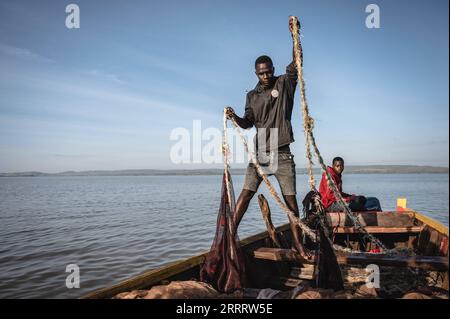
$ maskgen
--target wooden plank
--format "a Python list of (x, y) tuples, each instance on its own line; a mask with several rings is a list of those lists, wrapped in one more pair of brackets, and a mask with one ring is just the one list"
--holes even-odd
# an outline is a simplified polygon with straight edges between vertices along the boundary
[[(389, 227), (369, 226), (364, 227), (364, 228), (367, 232), (372, 233), (419, 233), (421, 232), (423, 228), (422, 226), (402, 227)], [(354, 227), (337, 227), (335, 231), (335, 233), (351, 234), (352, 233), (360, 233), (361, 231)]]
[(291, 249), (284, 249), (274, 248), (262, 247), (257, 249), (252, 252), (252, 256), (257, 259), (269, 260), (276, 261), (289, 261), (300, 262), (308, 264), (314, 264), (315, 256), (309, 260), (305, 261), (297, 252)]
[(443, 237), (440, 243), (439, 254), (439, 255), (444, 256), (448, 256), (449, 248), (449, 241), (448, 237)]
[(271, 218), (271, 213), (269, 205), (266, 199), (263, 194), (259, 194), (258, 197), (258, 201), (263, 218), (270, 238), (272, 240), (273, 246), (277, 248), (281, 248), (281, 245), (279, 240), (278, 239), (276, 231)]
[(433, 219), (415, 211), (411, 210), (409, 211), (414, 214), (414, 218), (415, 218), (420, 221), (448, 237), (449, 235), (449, 228), (445, 226), (441, 223)]
[[(405, 256), (395, 255), (373, 254), (369, 253), (351, 254), (338, 252), (337, 257), (338, 263), (343, 265), (348, 264), (376, 264), (380, 266), (407, 267), (441, 271), (448, 271), (449, 261), (447, 257), (437, 256)], [(276, 261), (296, 261), (300, 258), (298, 254), (292, 250), (283, 249), (267, 248), (263, 247), (258, 249), (253, 252), (253, 257), (260, 259)]]
[(448, 291), (449, 289), (449, 273), (448, 271), (444, 273), (443, 284), (442, 283), (442, 288)]
[(307, 280), (313, 280), (314, 278), (314, 265), (304, 265), (307, 267), (293, 267), (291, 268), (290, 277), (295, 278)]
[(418, 244), (418, 251), (422, 254), (424, 254), (426, 248), (429, 242), (430, 237), (430, 233), (431, 229), (427, 224), (419, 235)]
[(375, 264), (379, 266), (408, 267), (413, 268), (417, 268), (440, 271), (448, 271), (449, 261), (447, 257), (435, 256), (405, 256), (374, 254), (363, 253), (359, 254), (347, 254), (339, 253), (337, 256), (339, 264)]
[[(409, 227), (414, 226), (414, 213), (410, 212), (356, 212), (357, 220), (364, 226), (396, 227)], [(328, 224), (333, 227), (340, 226), (353, 226), (353, 222), (345, 213), (341, 212), (327, 212), (327, 218)]]
[(268, 279), (267, 282), (268, 286), (273, 287), (284, 290), (285, 289), (292, 289), (300, 285), (304, 280), (300, 279), (284, 277), (276, 276)]
[(414, 242), (417, 237), (416, 235), (410, 235), (408, 239), (407, 245), (406, 247), (410, 249), (415, 249), (414, 244)]
[(424, 254), (428, 256), (433, 256), (437, 254), (438, 252), (439, 246), (438, 241), (439, 235), (438, 231), (434, 230), (431, 230), (430, 239), (426, 247)]

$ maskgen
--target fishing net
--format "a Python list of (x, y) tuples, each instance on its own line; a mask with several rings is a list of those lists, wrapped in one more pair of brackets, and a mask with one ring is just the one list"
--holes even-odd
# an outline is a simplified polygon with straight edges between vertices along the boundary
[(221, 200), (217, 219), (216, 232), (211, 248), (200, 270), (200, 280), (210, 284), (220, 292), (230, 292), (244, 287), (245, 269), (244, 257), (239, 245), (239, 241), (233, 220), (233, 216), (235, 209), (235, 199), (230, 174), (226, 169), (223, 176), (222, 183)]
[(325, 233), (325, 225), (318, 227), (320, 239), (318, 270), (317, 286), (320, 288), (332, 289), (336, 291), (339, 291), (344, 289), (342, 274), (331, 242), (328, 237)]

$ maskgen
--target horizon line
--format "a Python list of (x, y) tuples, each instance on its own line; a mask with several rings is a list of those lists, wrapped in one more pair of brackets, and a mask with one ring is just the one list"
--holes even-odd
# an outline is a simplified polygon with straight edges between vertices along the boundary
[[(168, 169), (160, 168), (141, 168), (135, 169), (131, 168), (119, 169), (98, 169), (76, 170), (68, 170), (55, 172), (51, 172), (32, 170), (22, 171), (4, 172), (0, 172), (0, 174), (24, 174), (28, 173), (41, 174), (50, 174), (54, 175), (68, 173), (75, 173), (98, 172), (108, 172), (131, 171), (204, 171), (219, 170), (223, 170), (223, 167), (215, 167), (211, 168), (166, 168)], [(377, 167), (390, 168), (404, 168), (408, 167), (413, 168), (422, 168), (441, 169), (445, 169), (450, 170), (449, 166), (420, 165), (398, 164), (371, 164), (369, 165), (348, 165), (345, 167), (350, 168), (358, 167), (365, 168)], [(229, 169), (246, 169), (246, 165), (242, 167), (235, 167)], [(320, 166), (318, 166), (312, 169), (318, 170), (322, 170)], [(307, 169), (307, 167), (297, 167), (297, 170), (302, 169)]]

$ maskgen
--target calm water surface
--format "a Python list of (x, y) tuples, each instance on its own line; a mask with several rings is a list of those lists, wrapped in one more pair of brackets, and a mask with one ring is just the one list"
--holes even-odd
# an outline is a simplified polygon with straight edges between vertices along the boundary
[[(0, 298), (75, 298), (85, 293), (117, 282), (147, 270), (178, 259), (185, 258), (209, 248), (213, 237), (220, 198), (221, 176), (158, 176), (92, 177), (40, 177), (0, 178)], [(396, 197), (407, 197), (409, 206), (448, 225), (449, 199), (449, 174), (391, 174), (385, 175), (349, 174), (344, 176), (344, 191), (378, 197), (381, 201), (384, 210), (395, 209)], [(241, 224), (238, 235), (242, 238), (265, 229), (255, 197)], [(68, 273), (64, 272), (68, 264), (76, 264), (80, 267), (81, 279), (81, 289), (67, 289), (65, 283)], [(270, 199), (274, 223), (279, 225), (288, 221), (284, 214)], [(299, 174), (297, 179), (299, 203), (307, 191), (307, 177)], [(243, 176), (234, 176), (233, 181), (237, 197), (243, 183)], [(270, 198), (263, 184), (260, 191)]]

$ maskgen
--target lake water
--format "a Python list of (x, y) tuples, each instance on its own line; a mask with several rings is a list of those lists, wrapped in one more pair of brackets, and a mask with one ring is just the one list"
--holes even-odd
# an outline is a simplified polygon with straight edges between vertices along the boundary
[[(75, 298), (95, 289), (110, 285), (147, 270), (209, 249), (213, 237), (220, 198), (221, 176), (159, 176), (91, 177), (38, 177), (0, 178), (0, 298)], [(432, 217), (448, 226), (449, 198), (449, 174), (391, 174), (385, 175), (349, 174), (344, 176), (344, 191), (378, 197), (384, 210), (395, 209), (397, 197), (407, 197), (409, 207)], [(255, 196), (241, 224), (238, 235), (242, 238), (265, 229)], [(70, 289), (66, 287), (66, 267), (69, 263), (80, 266), (80, 289)], [(285, 223), (288, 219), (273, 201), (269, 200), (276, 226)], [(307, 176), (298, 174), (297, 183), (300, 203), (307, 191)], [(243, 176), (234, 176), (233, 181), (237, 197), (243, 183)], [(269, 198), (265, 185), (259, 189)]]

